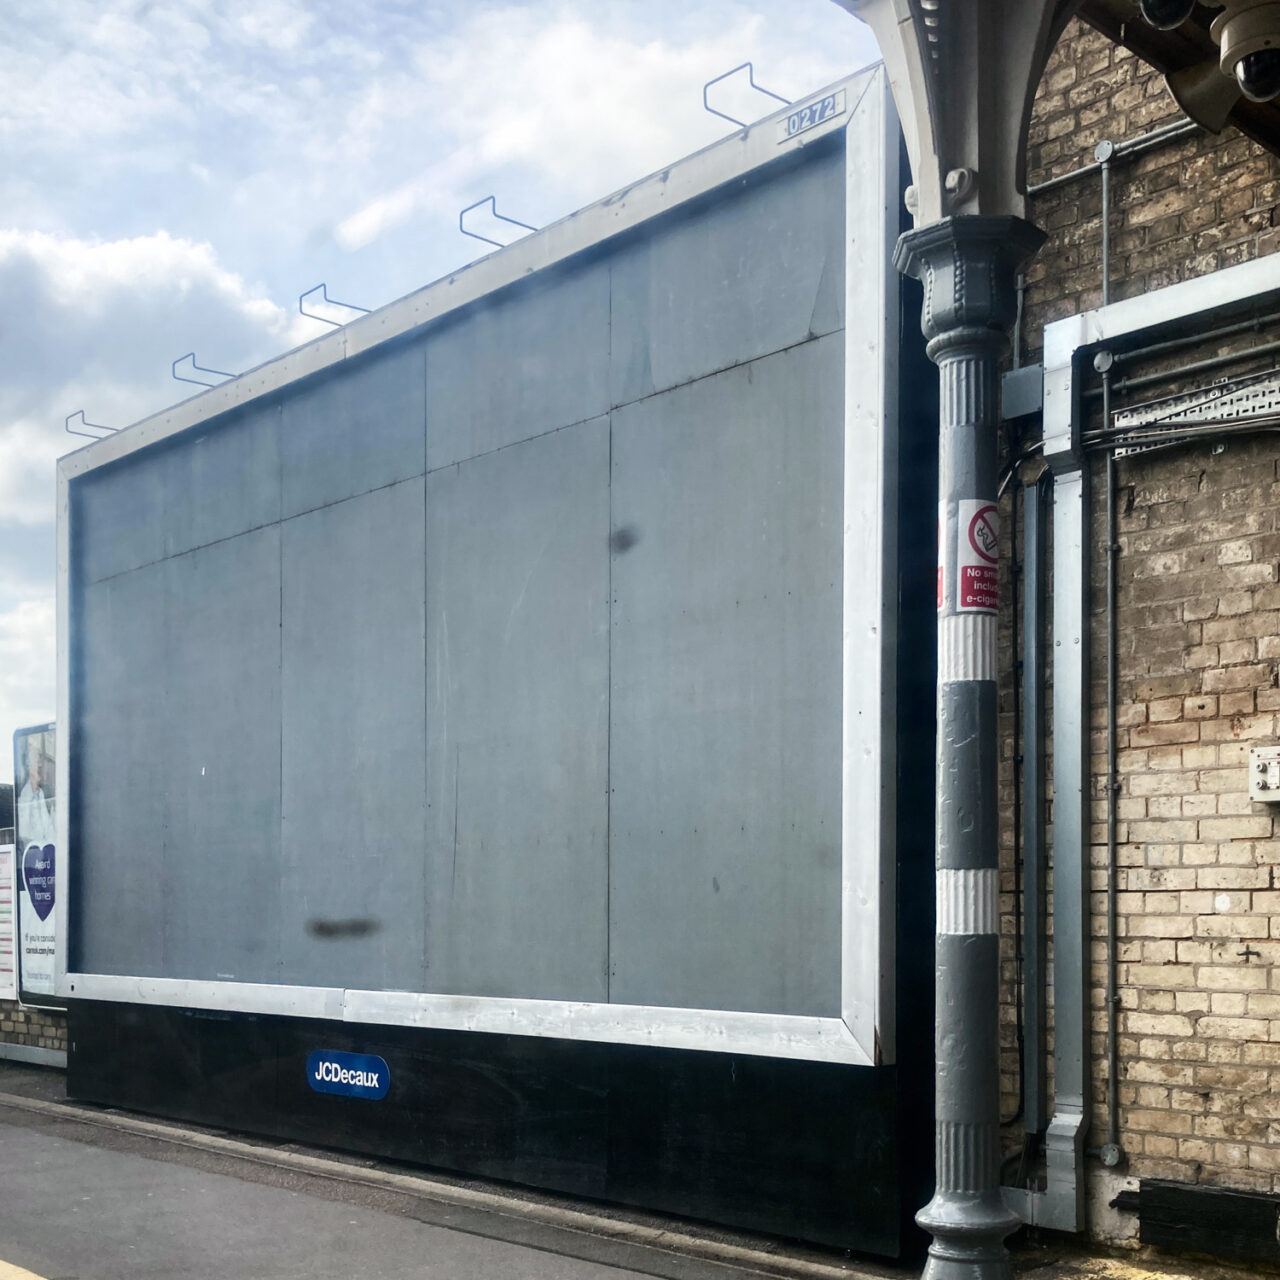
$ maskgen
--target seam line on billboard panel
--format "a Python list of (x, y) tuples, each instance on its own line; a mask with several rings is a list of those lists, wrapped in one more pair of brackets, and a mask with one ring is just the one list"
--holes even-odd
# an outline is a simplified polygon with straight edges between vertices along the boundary
[(938, 648), (938, 676), (940, 683), (979, 680), (994, 681), (996, 677), (996, 618), (995, 614), (975, 612), (944, 616), (939, 619)]
[(613, 413), (732, 371), (747, 368), (763, 360), (786, 354), (805, 346), (845, 332), (845, 326), (826, 333), (807, 337), (796, 343), (765, 352), (748, 360), (722, 367), (608, 408), (600, 413), (552, 428), (523, 439), (414, 473), (356, 493), (255, 525), (215, 539), (87, 581), (86, 586), (95, 585), (266, 529), (280, 528), (300, 518), (457, 467), (565, 431), (608, 419)]
[(955, 869), (941, 868), (937, 870), (936, 893), (937, 915), (936, 933), (940, 935), (977, 935), (998, 933), (998, 870), (994, 868), (974, 869)]
[(790, 353), (803, 347), (846, 333), (846, 326), (842, 324), (836, 328), (820, 333), (809, 333), (798, 341), (764, 351), (747, 359), (727, 364), (636, 397), (610, 405), (598, 413), (486, 450), (427, 468), (425, 474), (429, 476), (441, 471), (490, 456), (557, 433), (604, 419), (615, 413), (736, 370), (748, 368), (762, 361)]

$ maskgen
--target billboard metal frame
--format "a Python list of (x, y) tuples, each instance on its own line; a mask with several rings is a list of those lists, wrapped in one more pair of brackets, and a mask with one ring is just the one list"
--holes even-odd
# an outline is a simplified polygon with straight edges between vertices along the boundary
[[(68, 850), (70, 771), (74, 762), (71, 655), (71, 488), (77, 478), (436, 321), (455, 310), (564, 261), (832, 135), (845, 134), (846, 225), (843, 637), (841, 1012), (837, 1018), (730, 1011), (94, 974), (67, 970), (67, 945), (58, 949), (57, 992), (61, 997), (390, 1025), (575, 1039), (868, 1065), (895, 1061), (895, 1003), (896, 573), (899, 280), (890, 260), (898, 229), (901, 186), (899, 127), (883, 66), (875, 66), (820, 91), (664, 170), (296, 350), (64, 457), (58, 464), (57, 715), (65, 739), (56, 761), (58, 848)], [(57, 859), (56, 919), (59, 936), (69, 942), (67, 857)]]

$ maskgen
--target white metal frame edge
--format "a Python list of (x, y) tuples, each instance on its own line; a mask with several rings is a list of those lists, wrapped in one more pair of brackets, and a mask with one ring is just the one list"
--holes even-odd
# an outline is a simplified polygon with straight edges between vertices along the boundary
[[(846, 359), (841, 1017), (810, 1017), (744, 1012), (92, 974), (67, 970), (65, 944), (56, 955), (57, 991), (63, 997), (395, 1025), (551, 1037), (868, 1065), (893, 1061), (895, 856), (894, 610), (882, 587), (896, 578), (892, 539), (879, 536), (896, 518), (897, 280), (890, 261), (897, 225), (898, 124), (882, 66), (875, 66), (813, 95), (669, 168), (296, 350), (60, 459), (57, 480), (57, 715), (64, 734), (56, 762), (58, 794), (68, 798), (75, 753), (70, 731), (70, 486), (73, 479), (421, 327), (473, 301), (558, 263), (826, 136), (846, 131)], [(791, 111), (844, 88), (846, 113), (781, 143), (777, 134)], [(68, 859), (60, 856), (55, 868), (58, 938), (68, 939)], [(57, 806), (58, 848), (68, 850), (69, 804)], [(882, 325), (850, 334), (850, 317), (882, 316)], [(871, 622), (851, 603), (880, 599), (882, 615)], [(874, 477), (878, 502), (867, 502), (867, 477)], [(871, 840), (877, 856), (858, 858)]]

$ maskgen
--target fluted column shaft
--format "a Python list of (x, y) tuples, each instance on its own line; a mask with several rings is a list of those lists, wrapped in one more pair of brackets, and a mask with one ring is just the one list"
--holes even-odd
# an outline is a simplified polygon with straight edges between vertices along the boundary
[(998, 407), (997, 372), (1014, 314), (1016, 270), (1044, 239), (1039, 231), (1019, 218), (970, 216), (946, 219), (903, 235), (894, 258), (899, 269), (922, 280), (925, 292), (922, 326), (940, 377), (936, 856), (936, 1192), (917, 1220), (933, 1237), (925, 1272), (927, 1280), (1004, 1280), (1011, 1275), (1004, 1238), (1018, 1223), (1001, 1201), (999, 1186), (998, 964), (999, 960), (996, 651), (998, 580), (996, 488)]

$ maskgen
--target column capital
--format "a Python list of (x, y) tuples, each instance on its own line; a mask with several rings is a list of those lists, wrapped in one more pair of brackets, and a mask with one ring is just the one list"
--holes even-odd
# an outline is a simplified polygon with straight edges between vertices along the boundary
[(1044, 232), (1025, 220), (1015, 216), (970, 215), (945, 218), (907, 232), (900, 237), (894, 253), (894, 264), (901, 272), (920, 280), (925, 289), (921, 323), (933, 359), (946, 347), (963, 344), (1003, 346), (1016, 313), (1016, 273), (1023, 263), (1036, 252), (1045, 239)]

